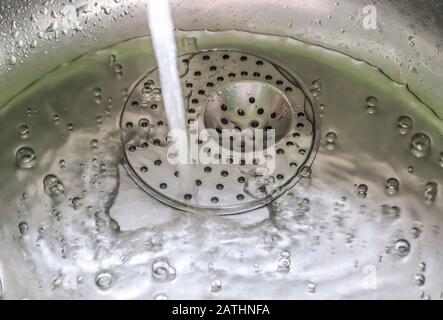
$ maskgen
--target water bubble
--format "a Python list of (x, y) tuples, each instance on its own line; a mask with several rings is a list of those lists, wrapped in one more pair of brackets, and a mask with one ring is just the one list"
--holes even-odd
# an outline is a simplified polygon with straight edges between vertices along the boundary
[(418, 158), (422, 158), (427, 156), (430, 150), (431, 146), (431, 140), (429, 136), (423, 133), (417, 133), (412, 137), (410, 145), (410, 150), (413, 155)]
[(11, 54), (7, 57), (7, 64), (12, 65), (16, 65), (17, 61), (17, 57), (16, 59), (15, 55)]
[(93, 149), (97, 149), (98, 147), (98, 140), (96, 139), (92, 139), (90, 142), (90, 147)]
[(424, 285), (426, 280), (425, 276), (421, 273), (418, 273), (414, 275), (414, 279), (413, 280), (414, 284), (415, 284), (420, 287)]
[(52, 196), (59, 195), (64, 193), (64, 188), (63, 184), (59, 179), (58, 177), (52, 174), (48, 174), (43, 180), (43, 184), (44, 190), (48, 195)]
[(291, 264), (291, 260), (287, 257), (281, 257), (278, 262), (277, 269), (278, 272), (285, 273), (290, 271)]
[(433, 202), (436, 200), (438, 192), (438, 184), (434, 182), (430, 182), (425, 186), (424, 195), (424, 199), (428, 202)]
[(314, 80), (310, 86), (310, 91), (314, 97), (318, 98), (320, 96), (322, 88), (322, 84), (321, 80)]
[(371, 96), (366, 99), (367, 104), (366, 109), (369, 115), (370, 113), (371, 115), (376, 113), (379, 101), (377, 100), (379, 99), (373, 96)]
[(26, 125), (21, 125), (18, 130), (20, 134), (22, 139), (26, 139), (29, 138), (30, 132), (30, 130), (28, 126)]
[(385, 192), (389, 195), (393, 196), (397, 194), (399, 192), (400, 184), (399, 180), (395, 178), (390, 178), (386, 181), (385, 186)]
[(410, 251), (410, 243), (406, 240), (402, 239), (395, 241), (394, 248), (395, 254), (400, 257), (404, 257), (408, 255)]
[(154, 300), (167, 300), (169, 299), (167, 295), (163, 293), (158, 293), (160, 294), (156, 294), (154, 297)]
[(211, 281), (210, 287), (210, 291), (213, 293), (217, 293), (221, 291), (222, 289), (222, 281), (218, 279), (215, 279)]
[(23, 221), (19, 223), (18, 226), (19, 233), (23, 236), (26, 234), (29, 228), (27, 223)]
[(36, 163), (36, 154), (34, 150), (32, 148), (28, 147), (21, 147), (16, 153), (16, 163), (19, 168), (24, 169), (29, 169), (33, 167)]
[(337, 139), (338, 138), (336, 133), (331, 131), (326, 134), (326, 142), (327, 140), (326, 148), (331, 151), (331, 150), (335, 149), (335, 147)]
[(359, 198), (364, 199), (367, 197), (368, 188), (367, 185), (363, 184), (360, 184), (357, 188), (357, 194)]
[(408, 134), (411, 130), (413, 126), (413, 120), (408, 116), (401, 116), (398, 120), (398, 129), (400, 134), (404, 135)]
[(382, 208), (382, 214), (387, 217), (391, 219), (396, 219), (400, 217), (401, 210), (399, 207), (395, 206), (383, 205)]
[(102, 89), (99, 87), (95, 87), (92, 92), (95, 97), (100, 97), (102, 93)]
[(152, 274), (154, 278), (163, 281), (173, 281), (176, 277), (176, 271), (174, 267), (170, 265), (168, 261), (166, 260), (156, 260), (152, 265)]
[(307, 289), (309, 293), (315, 293), (316, 291), (316, 284), (312, 282), (308, 282), (307, 285)]
[(81, 201), (80, 198), (76, 197), (74, 198), (73, 198), (71, 202), (72, 206), (75, 209), (73, 210), (78, 210), (81, 205)]
[(108, 272), (99, 272), (101, 273), (97, 274), (95, 281), (96, 285), (102, 290), (108, 290), (112, 285), (112, 274)]
[(416, 239), (420, 237), (422, 231), (421, 230), (419, 227), (412, 227), (411, 230), (412, 236)]

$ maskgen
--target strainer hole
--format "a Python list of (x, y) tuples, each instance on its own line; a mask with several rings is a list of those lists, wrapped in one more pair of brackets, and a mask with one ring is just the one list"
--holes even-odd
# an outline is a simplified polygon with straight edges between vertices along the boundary
[(207, 60), (205, 61), (210, 60), (210, 57), (208, 55), (204, 55), (203, 58), (203, 60)]
[(198, 77), (199, 76), (201, 76), (201, 72), (199, 71), (197, 71), (193, 74)]
[(206, 86), (210, 88), (214, 86), (215, 85), (211, 82), (209, 82), (205, 85), (208, 85)]
[(244, 116), (245, 114), (244, 110), (240, 109), (238, 109), (237, 112), (239, 116)]
[(303, 123), (299, 123), (298, 122), (297, 127), (299, 130), (303, 130), (304, 128), (304, 124)]
[(139, 102), (138, 101), (134, 101), (130, 104), (134, 107), (139, 107)]
[(260, 77), (260, 73), (258, 72), (254, 72), (253, 75), (255, 77)]
[(272, 114), (271, 112), (271, 118), (274, 119), (278, 116), (277, 115), (274, 111)]
[(258, 60), (256, 63), (257, 66), (262, 66), (264, 64), (262, 60)]
[(157, 160), (154, 162), (155, 166), (161, 166), (162, 165), (162, 161), (161, 160)]
[(196, 186), (201, 186), (202, 185), (202, 181), (200, 180), (196, 180), (195, 182)]
[(246, 61), (249, 59), (245, 56), (241, 56), (240, 60), (242, 61)]
[(243, 76), (248, 76), (248, 72), (244, 71), (242, 71), (241, 74)]
[(291, 92), (294, 90), (290, 87), (286, 87), (285, 90), (287, 92)]
[(227, 60), (231, 57), (229, 55), (225, 54), (224, 56), (223, 54), (223, 59), (226, 60)]
[(227, 75), (231, 78), (233, 78), (237, 75), (234, 73), (229, 73), (229, 75)]
[(236, 197), (237, 200), (239, 201), (243, 201), (245, 198), (246, 197), (242, 194), (238, 194)]
[(127, 122), (125, 126), (127, 127), (125, 128), (133, 128), (133, 123), (131, 122)]
[(239, 177), (238, 180), (239, 183), (245, 183), (245, 180), (247, 180), (243, 177)]
[(224, 81), (224, 78), (220, 76), (221, 77), (217, 77), (217, 81), (221, 82)]
[(265, 78), (267, 80), (272, 80), (273, 77), (270, 75), (266, 75)]
[(213, 204), (217, 204), (219, 202), (219, 198), (217, 197), (213, 197), (212, 196), (211, 201)]
[(284, 149), (278, 149), (277, 152), (277, 154), (281, 155), (285, 153)]
[(215, 66), (211, 66), (210, 69), (211, 72), (213, 72), (217, 70), (217, 67)]
[(263, 108), (259, 108), (258, 110), (257, 108), (257, 112), (260, 116), (261, 115), (264, 113), (264, 109)]
[(165, 189), (167, 188), (167, 184), (165, 183), (161, 183), (160, 186), (160, 188), (164, 190)]
[(283, 85), (283, 81), (279, 80), (278, 81), (277, 79), (276, 84), (280, 86), (281, 85)]
[(218, 188), (216, 189), (220, 191), (224, 189), (224, 185), (222, 184), (217, 184), (216, 188)]
[(256, 101), (254, 97), (250, 97), (249, 100), (249, 102), (252, 104), (256, 102), (254, 101)]
[(227, 125), (229, 122), (227, 119), (223, 118), (221, 120), (222, 124)]
[(229, 172), (225, 170), (221, 172), (221, 176), (223, 177), (227, 177), (229, 174)]
[(210, 167), (205, 167), (204, 170), (205, 173), (211, 173), (212, 172), (212, 168)]
[(257, 120), (253, 120), (250, 122), (250, 126), (254, 128), (257, 128), (259, 126), (259, 122)]
[(152, 110), (154, 110), (158, 108), (158, 105), (156, 104), (152, 104), (151, 107)]
[(222, 112), (223, 111), (227, 111), (228, 107), (227, 106), (223, 104), (221, 107)]
[(192, 199), (192, 195), (190, 194), (185, 194), (184, 197), (184, 199), (189, 201), (190, 200)]
[(204, 95), (205, 93), (205, 91), (203, 90), (199, 90), (198, 93), (200, 95)]
[(283, 180), (284, 179), (284, 175), (280, 174), (277, 174), (276, 178), (279, 180)]
[(148, 170), (149, 169), (145, 166), (144, 166), (140, 168), (140, 170), (142, 173), (146, 173)]

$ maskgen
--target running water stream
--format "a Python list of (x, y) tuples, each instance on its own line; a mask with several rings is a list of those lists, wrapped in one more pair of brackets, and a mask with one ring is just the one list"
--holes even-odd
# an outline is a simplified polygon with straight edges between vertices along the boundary
[(178, 156), (182, 164), (186, 162), (188, 146), (187, 134), (180, 134), (187, 132), (185, 117), (183, 98), (177, 63), (177, 49), (175, 41), (174, 28), (169, 2), (169, 0), (157, 0), (155, 1), (148, 1), (148, 21), (155, 55), (159, 70), (163, 100), (171, 136), (174, 139), (180, 139), (178, 145), (180, 149), (178, 152)]

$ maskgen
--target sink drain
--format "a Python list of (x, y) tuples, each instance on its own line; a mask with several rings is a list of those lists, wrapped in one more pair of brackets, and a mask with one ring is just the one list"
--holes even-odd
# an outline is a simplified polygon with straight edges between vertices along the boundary
[[(265, 132), (274, 132), (275, 144), (267, 147), (272, 149), (268, 154), (268, 159), (274, 160), (275, 171), (268, 175), (256, 174), (260, 165), (254, 160), (250, 163), (242, 160), (238, 163), (233, 161), (232, 157), (223, 158), (224, 154), (198, 138), (191, 142), (197, 144), (199, 153), (213, 160), (220, 160), (215, 164), (193, 160), (187, 167), (187, 188), (178, 188), (181, 172), (169, 161), (173, 155), (168, 153), (171, 142), (168, 136), (168, 127), (162, 100), (158, 70), (153, 70), (135, 86), (128, 99), (121, 116), (122, 141), (124, 146), (124, 166), (138, 185), (149, 194), (166, 204), (182, 210), (193, 211), (209, 211), (221, 214), (233, 214), (252, 210), (267, 204), (295, 184), (314, 159), (319, 139), (313, 105), (303, 86), (290, 74), (266, 60), (245, 53), (229, 51), (209, 51), (180, 57), (180, 72), (186, 100), (186, 115), (188, 126), (198, 125), (198, 132), (209, 129), (217, 134), (211, 136), (211, 142), (217, 142), (222, 150), (232, 148), (236, 143), (243, 156), (247, 153), (243, 148), (246, 139), (255, 140), (255, 129), (261, 129)], [(221, 135), (228, 129), (241, 137), (220, 140)]]

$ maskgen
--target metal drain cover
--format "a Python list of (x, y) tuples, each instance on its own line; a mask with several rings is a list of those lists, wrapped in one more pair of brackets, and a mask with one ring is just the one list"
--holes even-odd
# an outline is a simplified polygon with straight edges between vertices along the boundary
[[(216, 164), (192, 160), (192, 164), (186, 166), (187, 174), (184, 189), (181, 172), (170, 161), (168, 127), (162, 100), (158, 70), (153, 70), (135, 86), (128, 99), (121, 116), (121, 127), (125, 167), (137, 184), (149, 194), (166, 204), (182, 210), (214, 212), (221, 214), (231, 214), (249, 211), (266, 205), (296, 183), (312, 162), (318, 147), (318, 138), (314, 109), (311, 100), (294, 77), (266, 60), (245, 53), (229, 51), (209, 51), (180, 57), (182, 82), (186, 99), (186, 118), (189, 126), (198, 124), (198, 133), (191, 132), (191, 137), (209, 128), (217, 134), (204, 142), (198, 138), (194, 141), (198, 147), (199, 153), (215, 160)], [(274, 149), (267, 155), (274, 161), (275, 171), (268, 175), (256, 174), (259, 166), (256, 162), (233, 162), (232, 156), (225, 159), (222, 150), (233, 146), (226, 146), (219, 139), (224, 129), (230, 129), (241, 134), (246, 129), (274, 130), (275, 144), (269, 147)], [(211, 148), (209, 142), (216, 143), (221, 148)], [(255, 140), (255, 136), (242, 138)]]

